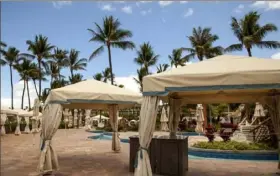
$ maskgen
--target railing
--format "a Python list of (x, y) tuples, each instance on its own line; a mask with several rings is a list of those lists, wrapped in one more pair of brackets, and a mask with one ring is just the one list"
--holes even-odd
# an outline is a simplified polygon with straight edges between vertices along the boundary
[[(260, 140), (261, 139), (266, 138), (270, 138), (270, 134), (271, 136), (269, 129), (273, 130), (273, 128), (270, 128), (271, 124), (271, 118), (269, 118), (265, 120), (252, 129), (251, 128), (250, 133), (253, 133), (253, 141), (256, 142)], [(267, 132), (268, 132), (268, 134), (264, 134)], [(266, 125), (267, 127), (267, 128), (265, 127)]]

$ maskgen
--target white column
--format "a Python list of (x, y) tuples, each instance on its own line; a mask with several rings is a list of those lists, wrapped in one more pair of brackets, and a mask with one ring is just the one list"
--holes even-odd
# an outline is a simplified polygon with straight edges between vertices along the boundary
[(5, 135), (6, 133), (5, 127), (5, 123), (7, 119), (7, 114), (1, 114), (1, 135)]
[(79, 123), (79, 128), (82, 127), (82, 118), (83, 114), (81, 109), (78, 115), (78, 117), (79, 121), (78, 119)]
[(69, 122), (69, 118), (68, 109), (64, 109), (63, 113), (64, 119), (65, 128), (66, 128), (66, 124), (67, 126)]
[(28, 133), (26, 134), (30, 133), (30, 132), (29, 123), (30, 125), (29, 121), (29, 117), (24, 117), (25, 119), (26, 124), (25, 128), (24, 133)]
[(70, 108), (68, 112), (69, 121), (68, 126), (69, 128), (73, 127), (73, 116), (72, 111)]
[(85, 116), (85, 129), (87, 130), (91, 130), (91, 124), (90, 119), (91, 109), (86, 109), (85, 114), (86, 118)]
[(76, 109), (74, 109), (74, 127), (76, 128), (78, 124), (78, 115), (77, 117), (78, 113), (78, 110)]
[(17, 123), (16, 130), (15, 131), (15, 135), (20, 135), (21, 134), (20, 127), (20, 119), (18, 115), (16, 115)]

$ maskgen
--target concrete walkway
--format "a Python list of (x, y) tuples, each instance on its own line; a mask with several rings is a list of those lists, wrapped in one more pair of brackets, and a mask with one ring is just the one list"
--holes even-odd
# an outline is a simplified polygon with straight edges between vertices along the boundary
[[(128, 172), (129, 158), (129, 144), (121, 143), (122, 153), (115, 153), (111, 152), (111, 141), (105, 140), (94, 140), (86, 138), (94, 134), (86, 132), (82, 129), (72, 129), (70, 130), (58, 130), (54, 138), (53, 143), (59, 157), (60, 171), (55, 175), (72, 176), (132, 176), (133, 174)], [(34, 176), (39, 174), (36, 171), (39, 153), (39, 134), (36, 134), (35, 139), (35, 145), (33, 145), (33, 134), (23, 134), (18, 136), (12, 135), (1, 136), (1, 176)], [(214, 160), (210, 159), (206, 160), (194, 159), (189, 159), (189, 175), (192, 176), (242, 176), (246, 175), (250, 176), (265, 175), (276, 175), (277, 169), (277, 162), (262, 162), (222, 160)], [(134, 133), (128, 132), (120, 135), (129, 135)], [(203, 140), (203, 137), (198, 137)]]

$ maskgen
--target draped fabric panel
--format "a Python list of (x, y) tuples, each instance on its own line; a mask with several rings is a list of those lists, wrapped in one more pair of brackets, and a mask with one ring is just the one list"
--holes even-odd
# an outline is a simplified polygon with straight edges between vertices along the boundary
[(20, 135), (21, 134), (20, 127), (20, 119), (18, 115), (16, 115), (17, 123), (16, 130), (15, 131), (15, 135)]
[(43, 173), (55, 170), (58, 170), (58, 162), (56, 153), (52, 144), (52, 139), (58, 128), (59, 127), (62, 115), (62, 106), (59, 104), (47, 104), (44, 110), (43, 115), (42, 123), (41, 140), (40, 157), (39, 161), (38, 170), (39, 172)]
[(155, 130), (156, 119), (158, 108), (159, 101), (158, 97), (154, 96), (145, 96), (142, 103), (140, 114), (139, 135), (139, 139), (140, 147), (137, 153), (136, 158), (136, 162), (135, 166), (136, 166), (134, 175), (137, 176), (152, 176), (152, 171), (149, 158), (148, 152), (148, 148), (152, 139), (154, 130)]
[(110, 123), (113, 130), (112, 141), (112, 150), (116, 152), (119, 152), (121, 148), (120, 145), (120, 140), (118, 130), (118, 106), (116, 105), (108, 105), (109, 113)]
[(181, 109), (182, 100), (180, 99), (174, 99), (170, 98), (169, 101), (170, 106), (169, 121), (170, 137), (171, 138), (176, 138), (176, 134), (180, 119), (180, 115)]
[(7, 119), (7, 114), (1, 114), (1, 135), (5, 135), (6, 133), (5, 127), (5, 123)]
[(26, 124), (25, 128), (24, 133), (30, 133), (30, 127), (29, 129), (30, 122), (29, 117), (24, 117), (25, 119)]
[(278, 140), (278, 152), (279, 158), (278, 165), (278, 169), (280, 169), (280, 95), (276, 95), (278, 96), (274, 96), (266, 97), (264, 100), (264, 104), (266, 104), (268, 108), (269, 113), (272, 120), (273, 125), (274, 129), (275, 132)]

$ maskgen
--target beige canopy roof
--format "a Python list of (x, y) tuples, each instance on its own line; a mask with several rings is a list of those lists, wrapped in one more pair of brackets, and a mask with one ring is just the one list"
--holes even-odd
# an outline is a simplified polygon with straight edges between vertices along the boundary
[(105, 83), (100, 81), (97, 81), (93, 79), (91, 79), (70, 85), (60, 88), (51, 90), (51, 91), (45, 103), (57, 103), (62, 104), (65, 108), (69, 108), (98, 109), (106, 109), (108, 104), (118, 104), (120, 108), (126, 108), (131, 107), (137, 104), (141, 103), (142, 96), (140, 93), (136, 93), (132, 91)]
[(143, 80), (143, 95), (148, 96), (159, 96), (163, 98), (167, 96), (180, 97), (184, 97), (188, 102), (195, 103), (203, 103), (234, 102), (254, 102), (270, 92), (279, 92), (280, 88), (280, 60), (265, 59), (245, 56), (221, 55), (223, 56), (218, 56), (211, 59), (189, 65), (179, 68), (172, 69), (161, 73), (147, 76)]
[(18, 112), (14, 110), (4, 107), (1, 107), (1, 114), (14, 115), (18, 115)]

